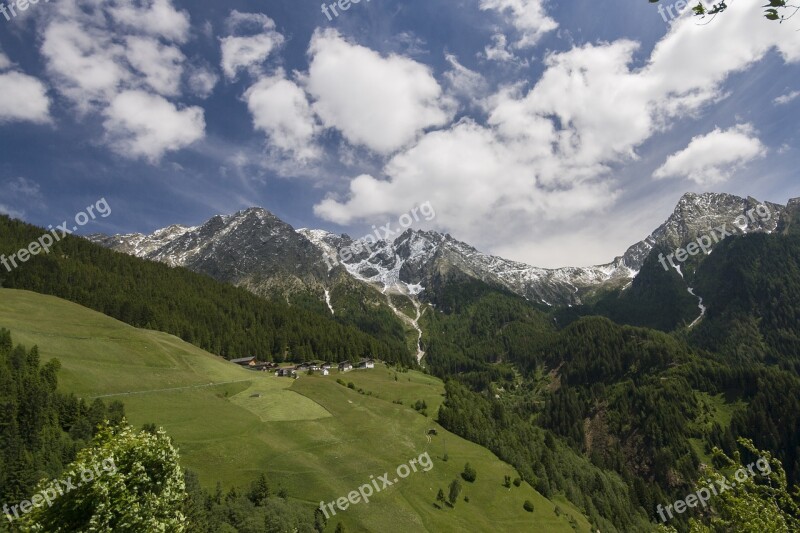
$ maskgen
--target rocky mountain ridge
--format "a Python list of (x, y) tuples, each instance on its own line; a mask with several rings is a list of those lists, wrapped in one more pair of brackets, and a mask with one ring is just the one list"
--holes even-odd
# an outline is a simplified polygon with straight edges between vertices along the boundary
[[(537, 303), (553, 306), (579, 304), (587, 295), (604, 288), (623, 287), (632, 280), (653, 248), (674, 250), (722, 225), (732, 228), (738, 218), (741, 233), (776, 231), (786, 210), (785, 206), (727, 194), (706, 193), (702, 194), (687, 193), (680, 200), (671, 216), (647, 237), (607, 264), (587, 267), (541, 268), (483, 253), (447, 234), (409, 229), (392, 241), (368, 242), (316, 229), (295, 229), (263, 208), (250, 208), (231, 215), (216, 216), (197, 227), (173, 225), (148, 235), (138, 234), (108, 236), (91, 235), (90, 240), (118, 251), (207, 274), (219, 280), (246, 287), (255, 293), (309, 289), (330, 304), (330, 289), (344, 274), (385, 292), (400, 292), (425, 301), (426, 293), (455, 278), (473, 278), (511, 291)], [(798, 199), (788, 201), (792, 212), (797, 212)], [(758, 205), (766, 216), (752, 216)], [(346, 247), (349, 253), (339, 254)]]

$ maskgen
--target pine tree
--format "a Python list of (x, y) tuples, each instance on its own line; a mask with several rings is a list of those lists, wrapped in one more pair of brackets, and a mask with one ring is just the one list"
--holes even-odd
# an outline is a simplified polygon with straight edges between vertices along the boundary
[(456, 501), (457, 501), (462, 489), (460, 482), (456, 479), (451, 482), (449, 489), (449, 500), (451, 505), (455, 505)]

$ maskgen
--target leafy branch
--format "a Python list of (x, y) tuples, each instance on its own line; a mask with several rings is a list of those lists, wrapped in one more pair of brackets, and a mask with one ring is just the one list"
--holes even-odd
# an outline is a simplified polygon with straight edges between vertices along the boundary
[[(800, 6), (787, 4), (786, 0), (770, 0), (765, 6), (761, 6), (765, 8), (764, 13), (765, 18), (772, 21), (777, 21), (781, 23), (791, 18), (800, 10)], [(701, 1), (691, 8), (695, 16), (702, 18), (710, 17), (714, 18), (728, 9), (727, 1), (723, 0), (706, 8)], [(794, 9), (790, 16), (785, 16), (784, 10)], [(649, 0), (650, 3), (657, 3), (661, 0)]]

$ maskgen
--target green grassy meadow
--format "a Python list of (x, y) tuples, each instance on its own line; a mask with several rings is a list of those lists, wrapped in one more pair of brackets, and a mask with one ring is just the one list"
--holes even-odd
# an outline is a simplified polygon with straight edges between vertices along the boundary
[[(504, 475), (516, 476), (515, 470), (484, 448), (451, 434), (434, 422), (436, 412), (443, 399), (443, 382), (417, 371), (397, 372), (380, 364), (374, 369), (322, 376), (301, 375), (297, 380), (248, 371), (164, 333), (137, 329), (90, 310), (56, 298), (23, 291), (0, 289), (0, 326), (11, 330), (15, 343), (39, 346), (43, 361), (57, 356), (62, 364), (58, 387), (88, 399), (100, 396), (123, 401), (130, 422), (136, 426), (152, 422), (165, 428), (180, 448), (183, 465), (197, 471), (203, 484), (211, 488), (220, 480), (224, 488), (246, 485), (264, 471), (274, 489), (284, 486), (292, 497), (301, 496), (315, 507), (343, 496), (387, 472), (393, 480), (398, 466), (427, 452), (435, 463), (431, 471), (414, 473), (373, 497), (369, 504), (358, 503), (328, 521), (331, 532), (340, 520), (351, 531), (533, 531), (589, 531), (589, 525), (580, 512), (562, 498), (556, 498), (560, 513), (556, 514), (555, 505), (526, 484), (508, 489), (502, 486)], [(440, 487), (447, 495), (449, 483), (458, 476), (468, 461), (478, 472), (476, 483), (461, 481), (464, 489), (454, 508), (433, 506)], [(411, 407), (419, 399), (427, 402), (428, 418)], [(336, 383), (337, 378), (353, 383), (362, 393)], [(534, 513), (522, 510), (525, 499), (534, 503)], [(434, 428), (439, 435), (428, 437), (428, 430)]]

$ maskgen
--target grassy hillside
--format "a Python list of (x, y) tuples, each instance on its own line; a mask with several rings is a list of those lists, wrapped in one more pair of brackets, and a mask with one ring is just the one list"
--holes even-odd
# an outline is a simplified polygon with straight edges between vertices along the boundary
[[(370, 503), (352, 506), (329, 521), (331, 532), (340, 520), (352, 531), (574, 531), (589, 531), (588, 523), (573, 506), (557, 497), (551, 503), (526, 484), (508, 489), (502, 486), (504, 475), (516, 476), (514, 469), (483, 448), (451, 434), (410, 406), (418, 400), (425, 400), (431, 415), (442, 401), (443, 382), (416, 371), (397, 373), (380, 365), (374, 370), (327, 376), (302, 376), (296, 381), (244, 370), (169, 335), (135, 328), (64, 300), (28, 292), (4, 289), (0, 291), (0, 326), (11, 329), (17, 342), (40, 347), (43, 361), (56, 356), (63, 363), (59, 387), (86, 397), (104, 396), (123, 400), (132, 424), (156, 423), (165, 427), (179, 445), (184, 464), (198, 472), (204, 485), (244, 485), (264, 471), (275, 486), (284, 486), (292, 496), (302, 495), (313, 506), (342, 497), (387, 471), (393, 480), (396, 467), (428, 451), (435, 465), (429, 472), (417, 472), (375, 496)], [(440, 487), (447, 494), (449, 483), (457, 477), (469, 461), (479, 474), (474, 484), (467, 483), (455, 508), (436, 509), (433, 505)], [(525, 499), (534, 503), (534, 513), (522, 510)], [(336, 378), (353, 383), (355, 390), (338, 384)], [(429, 438), (425, 433), (435, 427), (439, 435)], [(449, 461), (442, 461), (446, 449)]]
[[(282, 298), (264, 299), (240, 288), (216, 281), (208, 276), (115, 252), (81, 238), (68, 236), (55, 245), (50, 253), (31, 257), (22, 269), (0, 269), (0, 287), (48, 294), (85, 306), (134, 326), (171, 333), (196, 346), (229, 359), (258, 354), (262, 359), (281, 361), (295, 357), (310, 358), (321, 355), (340, 361), (357, 357), (376, 357), (409, 367), (416, 364), (410, 351), (406, 349), (402, 325), (391, 311), (369, 300), (377, 292), (362, 285), (362, 293), (335, 298), (338, 313), (334, 317), (316, 297), (298, 293), (292, 306)], [(9, 256), (37, 239), (46, 230), (0, 215), (0, 253)], [(340, 286), (337, 291), (350, 293)]]

